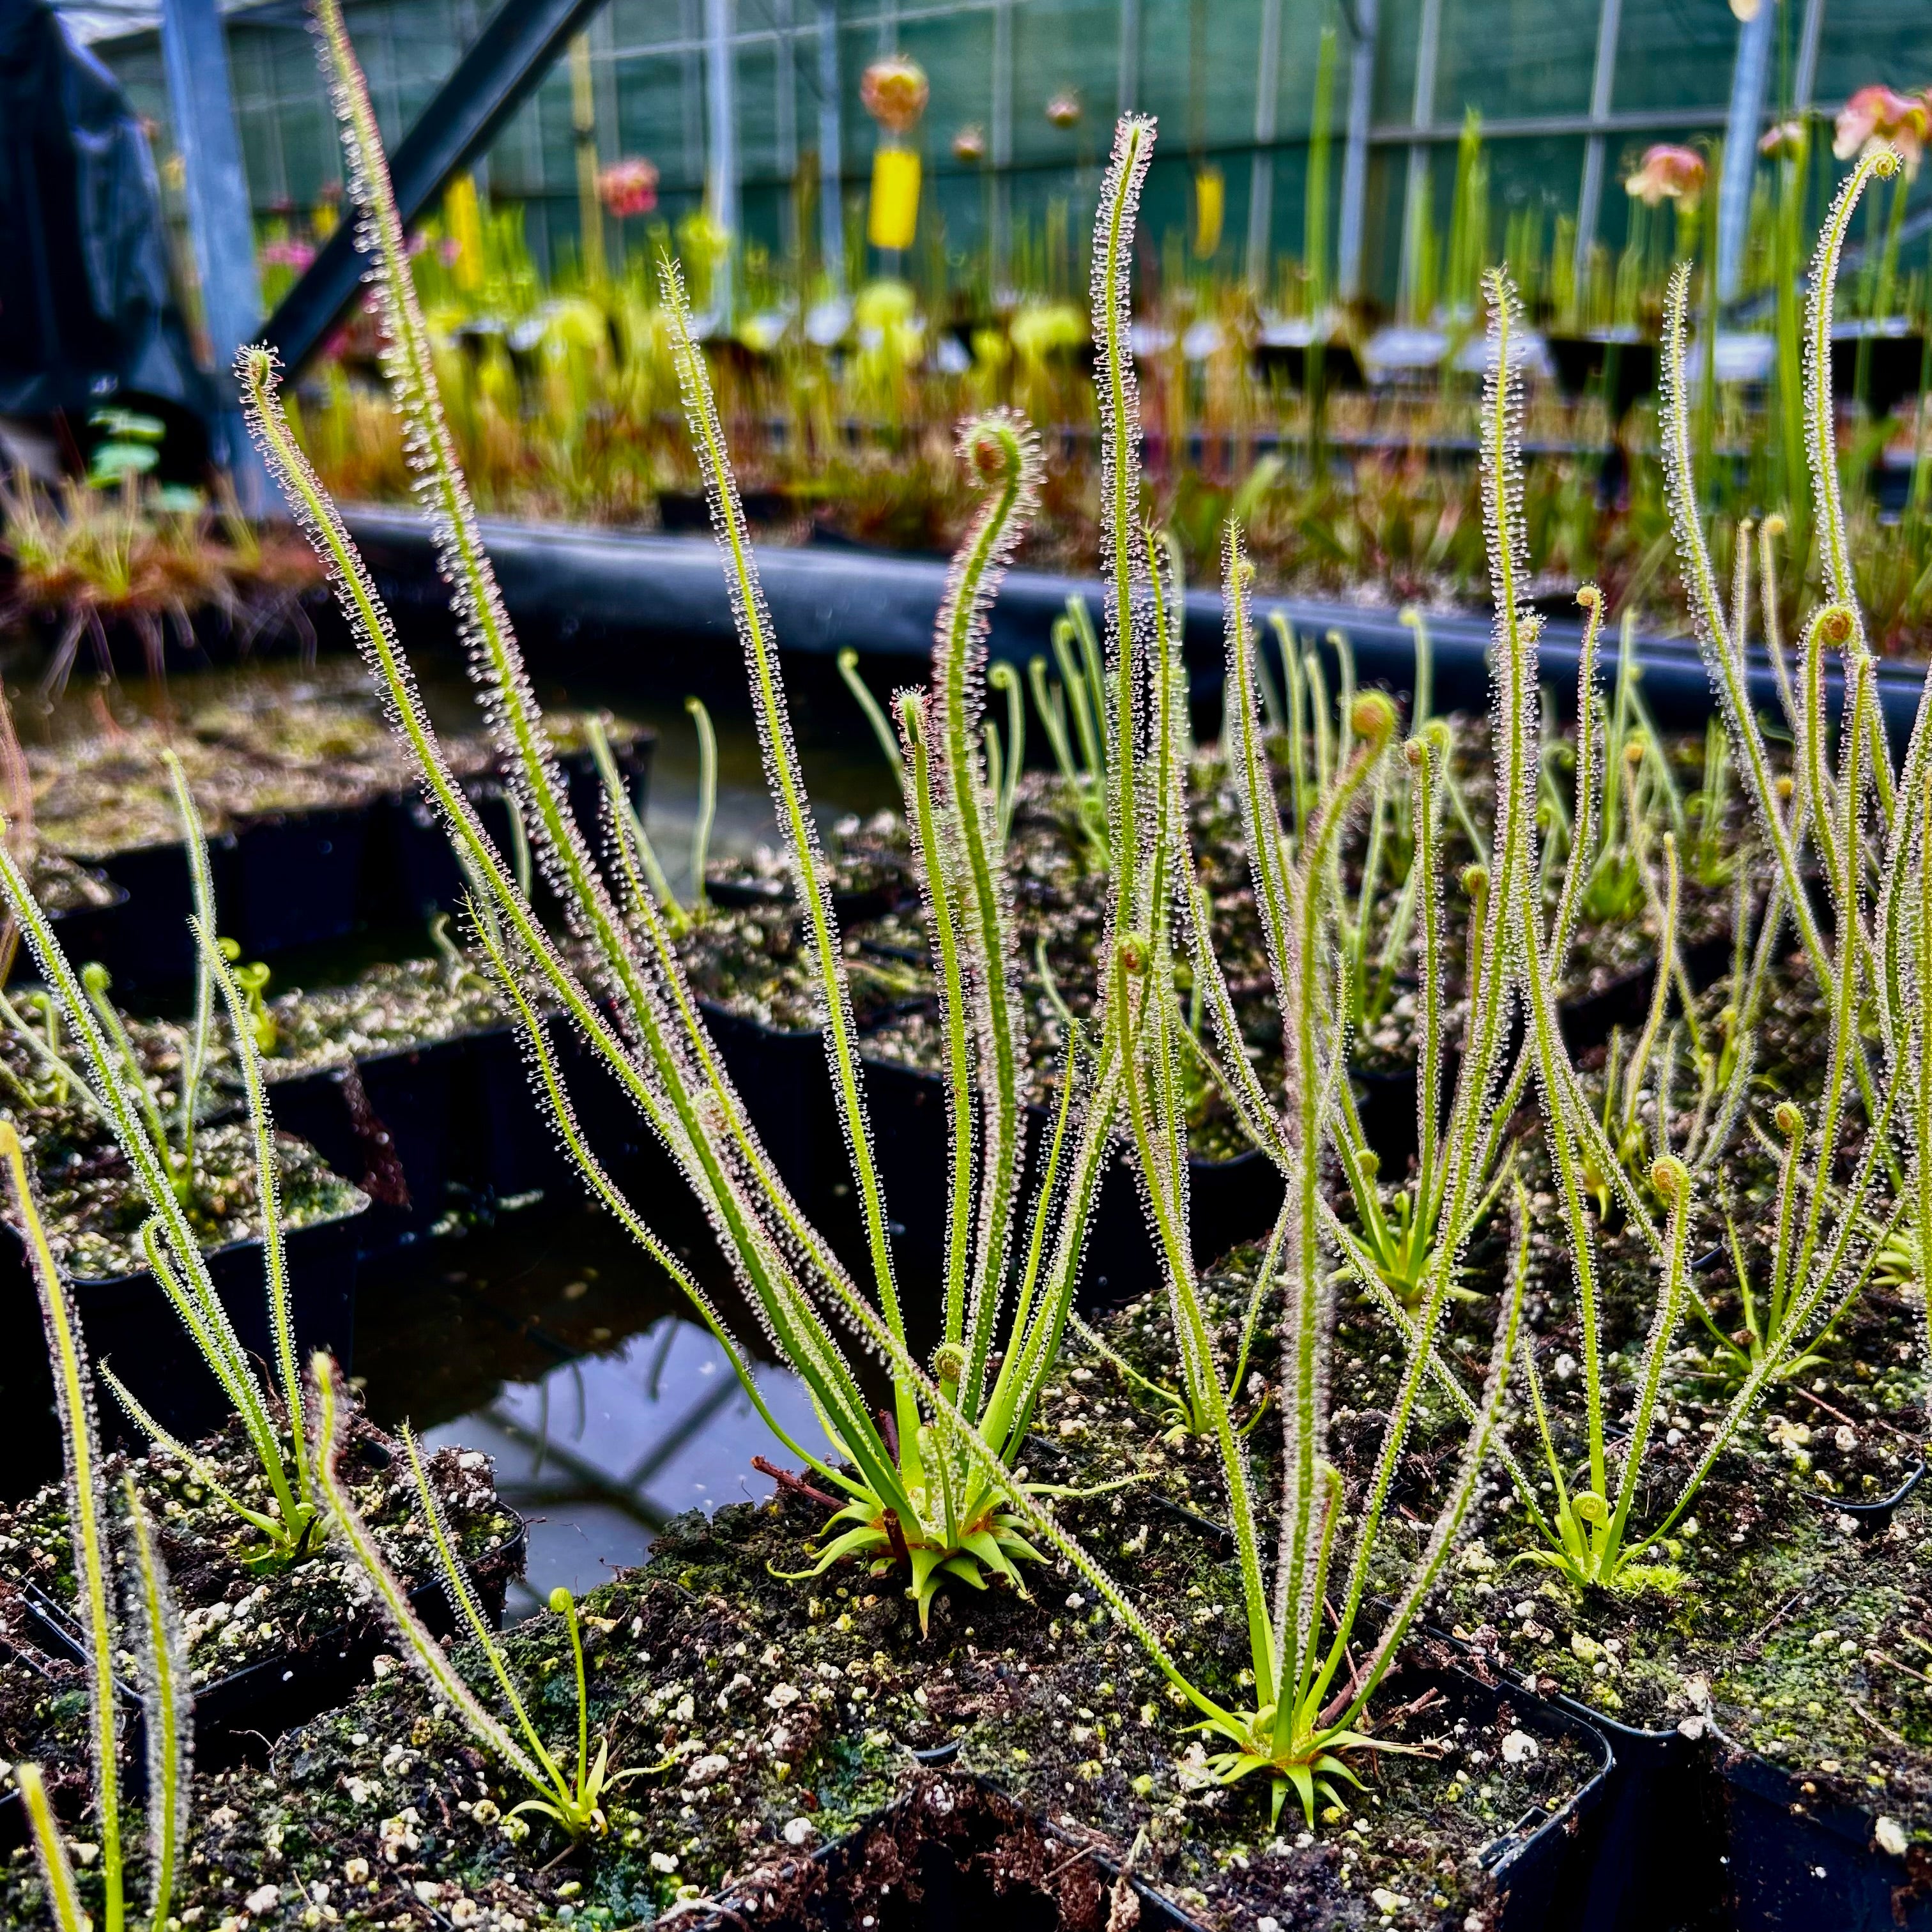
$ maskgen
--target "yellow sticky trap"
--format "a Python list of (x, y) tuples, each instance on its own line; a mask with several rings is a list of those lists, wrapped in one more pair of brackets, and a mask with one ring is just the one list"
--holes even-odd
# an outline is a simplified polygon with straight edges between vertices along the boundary
[(875, 151), (868, 214), (868, 240), (874, 248), (898, 251), (910, 247), (915, 238), (920, 189), (921, 164), (918, 152), (909, 149), (882, 147)]
[(468, 291), (479, 288), (483, 280), (483, 242), (479, 202), (473, 176), (466, 171), (453, 177), (446, 192), (444, 208), (446, 231), (457, 245), (452, 272), (459, 286)]
[(1196, 220), (1192, 252), (1197, 259), (1210, 258), (1217, 251), (1222, 238), (1226, 206), (1225, 179), (1219, 167), (1207, 166), (1197, 170), (1194, 180)]

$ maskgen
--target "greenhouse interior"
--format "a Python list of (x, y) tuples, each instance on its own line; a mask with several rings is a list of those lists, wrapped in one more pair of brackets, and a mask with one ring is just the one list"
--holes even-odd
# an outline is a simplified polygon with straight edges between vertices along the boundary
[(945, 1932), (1012, 1911), (1016, 1932), (1932, 1932), (1932, 13), (1900, 0), (0, 0), (0, 1925), (74, 1932), (322, 1928)]

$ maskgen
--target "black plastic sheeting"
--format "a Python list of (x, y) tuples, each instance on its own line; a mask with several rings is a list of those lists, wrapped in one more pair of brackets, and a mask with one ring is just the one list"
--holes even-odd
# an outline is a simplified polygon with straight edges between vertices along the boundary
[(208, 409), (206, 382), (194, 364), (171, 290), (158, 181), (146, 136), (118, 85), (100, 62), (70, 40), (45, 0), (0, 0), (0, 412), (31, 418), (64, 411), (82, 421), (91, 408), (107, 401), (174, 408), (197, 420)]
[[(561, 674), (572, 640), (599, 634), (737, 648), (720, 551), (710, 539), (483, 520), (482, 532), (513, 619), (545, 630), (544, 665)], [(828, 655), (849, 646), (866, 656), (914, 660), (928, 656), (948, 567), (938, 560), (836, 548), (769, 547), (757, 551), (759, 574), (779, 645), (786, 652)], [(1361, 680), (1406, 690), (1413, 675), (1414, 636), (1388, 607), (1260, 596), (1253, 606), (1258, 623), (1279, 610), (1305, 643), (1339, 630), (1350, 640)], [(1100, 584), (1019, 569), (1007, 574), (991, 614), (990, 651), (1016, 663), (1050, 651), (1052, 628), (1071, 595), (1083, 595), (1098, 618)], [(1640, 645), (1644, 697), (1660, 724), (1679, 728), (1698, 724), (1714, 708), (1707, 670), (1691, 640), (1646, 638)], [(420, 591), (434, 567), (425, 523), (409, 508), (366, 506), (346, 512), (348, 526), (381, 582)], [(1435, 615), (1427, 620), (1434, 646), (1436, 700), (1441, 709), (1486, 704), (1488, 626), (1465, 615)], [(1197, 696), (1218, 692), (1225, 656), (1222, 604), (1217, 589), (1191, 589), (1186, 598), (1186, 657)], [(1581, 640), (1580, 616), (1546, 616), (1539, 646), (1540, 676), (1567, 706), (1574, 689)], [(1925, 670), (1911, 664), (1881, 663), (1879, 692), (1893, 742), (1901, 748), (1918, 708)], [(1777, 688), (1767, 661), (1754, 652), (1750, 675), (1753, 697), (1766, 712), (1776, 712)], [(1607, 626), (1600, 649), (1600, 674), (1606, 684), (1615, 674), (1616, 637)]]

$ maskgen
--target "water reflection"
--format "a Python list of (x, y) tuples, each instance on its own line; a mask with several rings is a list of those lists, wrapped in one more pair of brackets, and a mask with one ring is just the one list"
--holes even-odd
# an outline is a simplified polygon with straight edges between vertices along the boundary
[[(540, 1608), (559, 1582), (580, 1593), (643, 1558), (658, 1527), (676, 1514), (769, 1494), (772, 1484), (751, 1466), (755, 1455), (790, 1466), (796, 1461), (758, 1415), (714, 1337), (688, 1318), (682, 1296), (605, 1214), (586, 1204), (546, 1201), (455, 1238), (425, 1244), (365, 1274), (358, 1292), (358, 1379), (374, 1419), (387, 1426), (408, 1417), (430, 1445), (480, 1449), (494, 1457), (499, 1490), (530, 1521), (528, 1582), (510, 1598), (512, 1616)], [(818, 1454), (825, 1441), (801, 1383), (782, 1367), (758, 1364), (760, 1395), (785, 1430)], [(736, 1320), (736, 1333), (756, 1334), (755, 1324)]]
[[(794, 1460), (753, 1408), (716, 1340), (705, 1328), (668, 1315), (610, 1353), (565, 1362), (537, 1381), (508, 1384), (485, 1408), (430, 1430), (428, 1442), (485, 1450), (494, 1457), (499, 1491), (530, 1520), (527, 1577), (511, 1599), (512, 1616), (538, 1609), (559, 1582), (580, 1594), (605, 1579), (614, 1568), (641, 1562), (656, 1530), (675, 1514), (768, 1495), (772, 1484), (751, 1466), (756, 1455), (784, 1463)], [(788, 1433), (818, 1454), (825, 1442), (802, 1383), (786, 1370), (760, 1365), (760, 1396)]]

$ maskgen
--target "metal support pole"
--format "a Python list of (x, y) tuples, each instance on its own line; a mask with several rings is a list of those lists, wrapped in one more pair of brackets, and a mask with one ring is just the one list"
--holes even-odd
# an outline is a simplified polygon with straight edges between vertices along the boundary
[(780, 198), (782, 241), (784, 254), (795, 256), (802, 246), (796, 226), (798, 156), (793, 0), (776, 0), (772, 10), (776, 31), (774, 44), (774, 136), (777, 170), (783, 184)]
[(1252, 163), (1246, 260), (1247, 280), (1258, 296), (1266, 289), (1273, 221), (1273, 194), (1281, 44), (1281, 0), (1262, 0), (1258, 53), (1253, 155)]
[(1338, 238), (1338, 282), (1340, 297), (1345, 304), (1358, 300), (1362, 295), (1366, 181), (1374, 73), (1378, 22), (1378, 0), (1356, 0), (1349, 26), (1353, 34)]
[(1719, 194), (1717, 272), (1718, 300), (1726, 302), (1736, 299), (1743, 275), (1752, 188), (1757, 159), (1757, 142), (1762, 124), (1777, 8), (1761, 0), (1756, 13), (1740, 26)]
[(596, 283), (604, 280), (607, 267), (598, 182), (598, 166), (596, 91), (590, 39), (587, 33), (579, 33), (570, 43), (569, 62), (572, 103), (572, 125), (579, 208), (579, 266), (585, 278)]
[(728, 330), (734, 312), (734, 268), (740, 241), (740, 216), (735, 97), (735, 56), (732, 38), (732, 0), (706, 0), (706, 203), (710, 218), (730, 238), (714, 283), (711, 307)]
[[(451, 175), (484, 152), (544, 76), (572, 34), (580, 29), (604, 0), (502, 0), (457, 67), (390, 155), (390, 170), (399, 213), (405, 226), (412, 224), (440, 193)], [(344, 220), (260, 332), (278, 350), (291, 374), (298, 371), (327, 337), (338, 318), (359, 292), (367, 262), (357, 250), (358, 222)]]
[[(1400, 283), (1405, 298), (1412, 299), (1420, 266), (1417, 258), (1423, 224), (1429, 219), (1430, 159), (1426, 141), (1413, 139), (1408, 150), (1404, 209), (1404, 231)], [(1442, 0), (1423, 0), (1418, 27), (1412, 127), (1419, 134), (1432, 123)]]
[(1117, 115), (1125, 116), (1136, 110), (1140, 91), (1141, 0), (1120, 0)]
[(844, 248), (842, 196), (842, 141), (836, 0), (818, 0), (819, 149), (820, 245), (824, 271), (831, 290), (836, 293), (844, 287)]
[[(1599, 224), (1606, 153), (1605, 135), (1597, 130), (1586, 137), (1574, 247), (1573, 272), (1574, 285), (1580, 298), (1588, 273), (1589, 260)], [(1611, 112), (1622, 0), (1601, 0), (1589, 112), (1593, 122), (1601, 122)]]
[(161, 38), (176, 147), (182, 160), (190, 226), (206, 327), (218, 387), (226, 404), (219, 430), (223, 454), (242, 508), (251, 514), (265, 514), (276, 501), (271, 484), (242, 424), (231, 368), (237, 350), (260, 332), (262, 313), (249, 192), (234, 116), (229, 61), (217, 0), (165, 0), (161, 17)]
[(1013, 45), (1011, 0), (995, 0), (993, 14), (993, 70), (992, 78), (990, 155), (993, 175), (989, 255), (993, 292), (996, 298), (1008, 282), (1010, 232), (1010, 172), (1012, 156)]
[(1802, 113), (1813, 105), (1826, 0), (1806, 0), (1793, 82), (1793, 107)]

